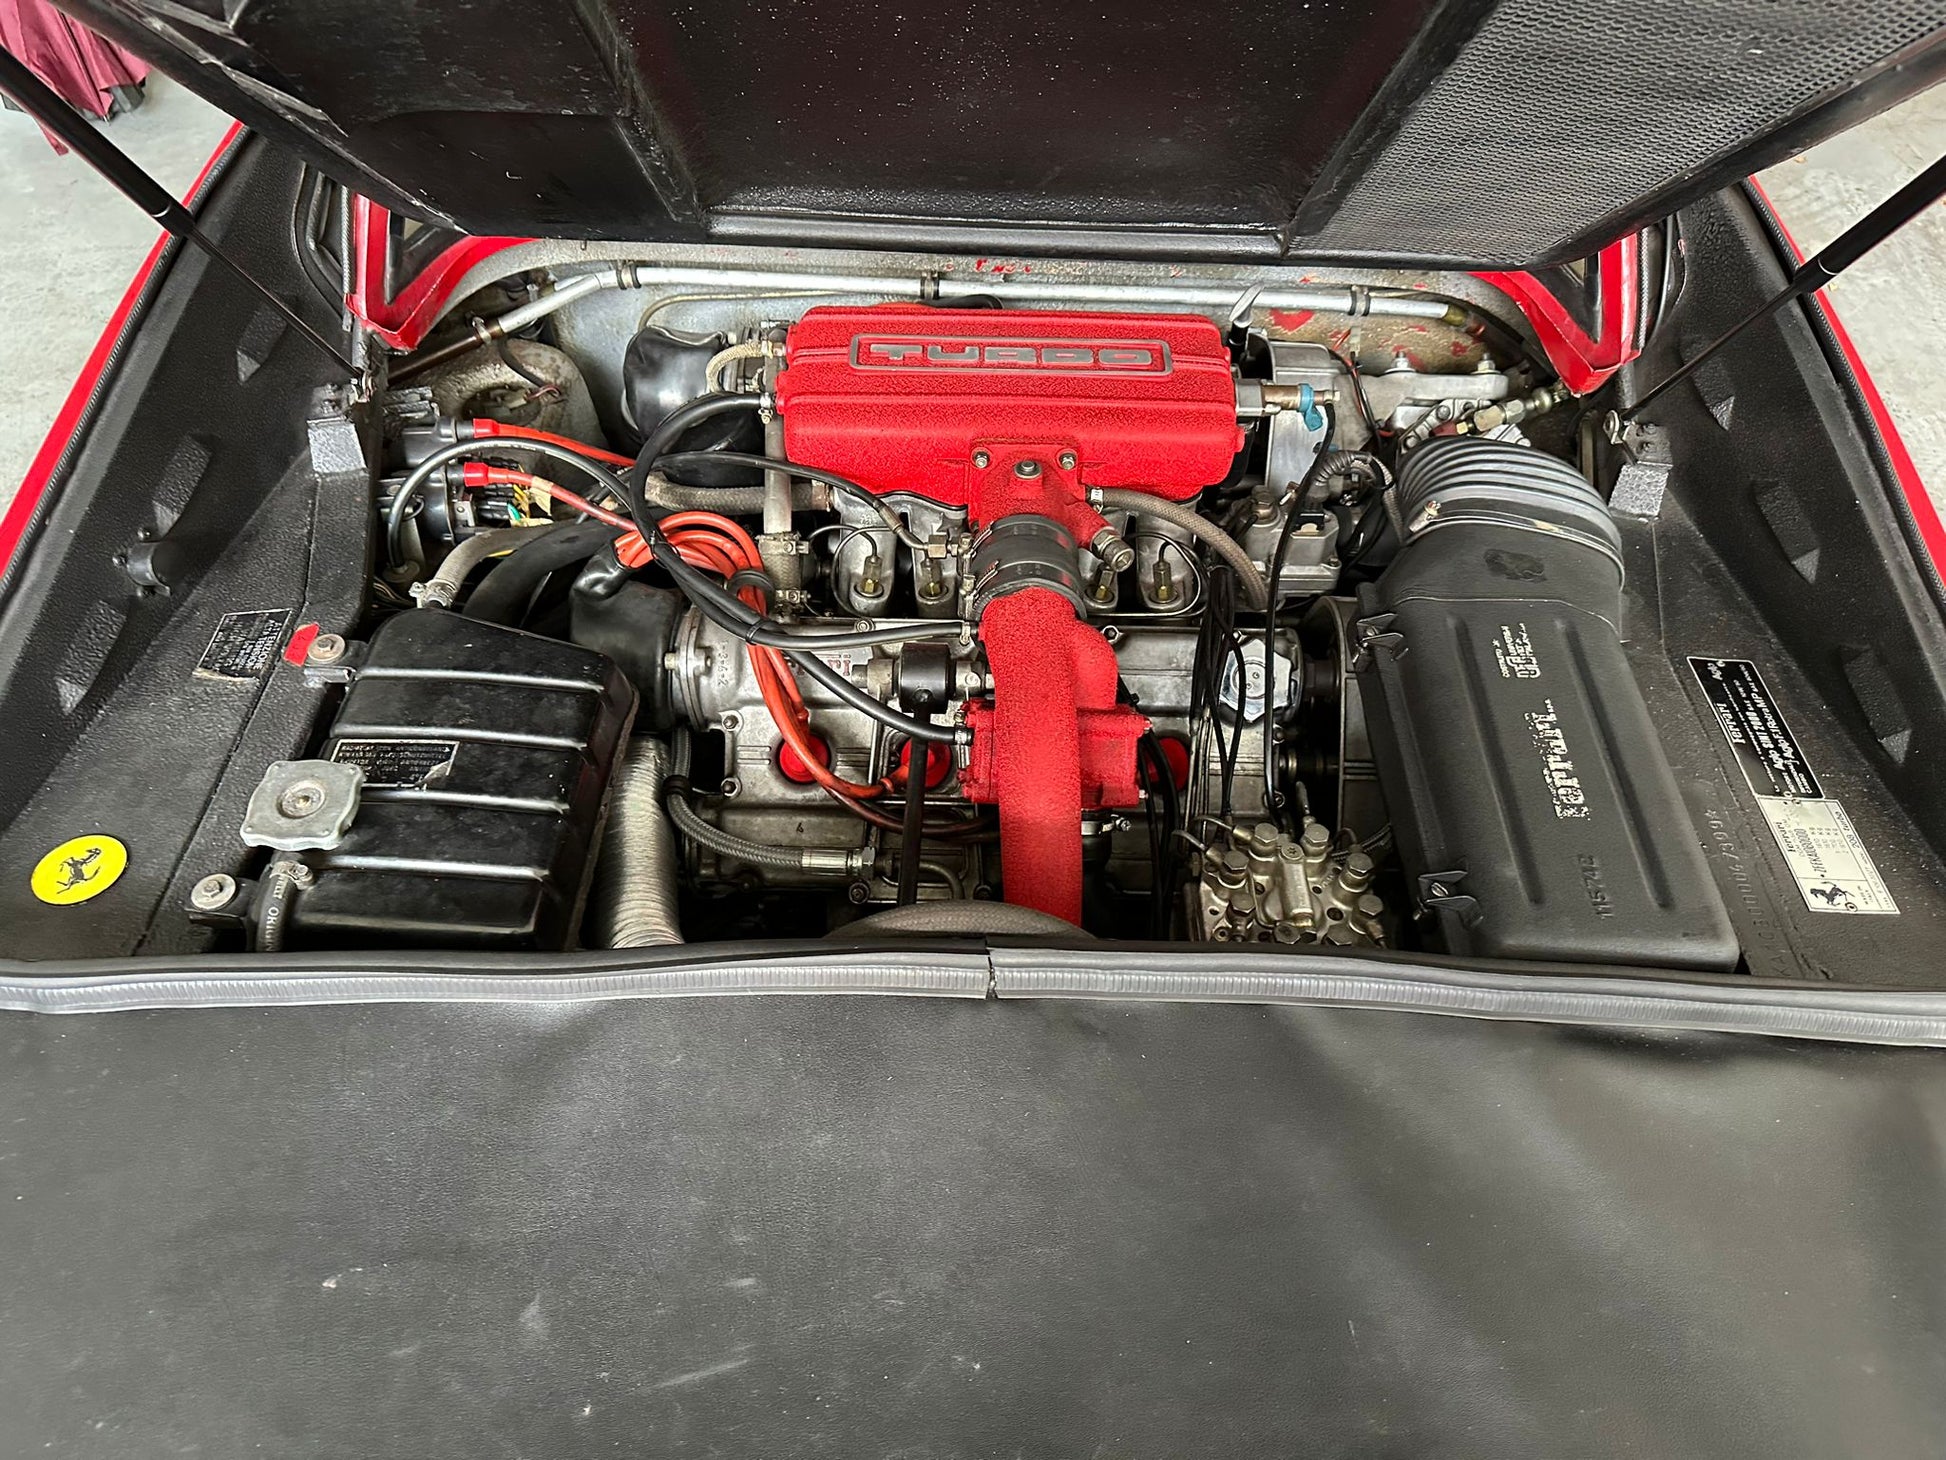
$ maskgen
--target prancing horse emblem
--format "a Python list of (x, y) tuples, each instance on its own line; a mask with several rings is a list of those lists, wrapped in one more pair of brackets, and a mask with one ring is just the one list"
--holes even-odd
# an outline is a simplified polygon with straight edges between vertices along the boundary
[(102, 849), (98, 844), (81, 855), (66, 858), (62, 861), (58, 890), (66, 892), (99, 876), (99, 870), (92, 870), (102, 855)]

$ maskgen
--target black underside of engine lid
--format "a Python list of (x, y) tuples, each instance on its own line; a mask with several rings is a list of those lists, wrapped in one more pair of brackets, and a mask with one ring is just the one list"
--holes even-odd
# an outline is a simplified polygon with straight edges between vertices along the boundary
[(1656, 0), (1357, 0), (1333, 7), (1058, 3), (1005, 17), (951, 7), (644, 0), (431, 0), (404, 7), (319, 0), (184, 7), (162, 0), (63, 0), (64, 7), (363, 194), (414, 217), (483, 235), (682, 240), (1272, 261), (1288, 256), (1526, 265), (1580, 258), (1623, 233), (1910, 95), (1940, 75), (1946, 4), (1727, 0), (1673, 7)]

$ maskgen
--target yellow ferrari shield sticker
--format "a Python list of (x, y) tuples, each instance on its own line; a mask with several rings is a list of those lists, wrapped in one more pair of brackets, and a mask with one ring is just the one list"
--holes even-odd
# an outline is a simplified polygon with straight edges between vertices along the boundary
[(40, 901), (54, 905), (78, 904), (90, 900), (113, 885), (127, 867), (128, 855), (125, 845), (114, 837), (92, 834), (74, 838), (55, 847), (42, 857), (31, 875), (31, 890)]

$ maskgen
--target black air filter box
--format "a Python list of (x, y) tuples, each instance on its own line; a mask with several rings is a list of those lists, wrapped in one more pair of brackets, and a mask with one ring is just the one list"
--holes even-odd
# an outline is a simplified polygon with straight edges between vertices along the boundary
[(1430, 444), (1409, 458), (1397, 491), (1408, 538), (1395, 561), (1363, 596), (1357, 636), (1362, 697), (1398, 847), (1419, 904), (1432, 914), (1452, 952), (1489, 957), (1731, 970), (1740, 950), (1618, 636), (1621, 572), (1613, 525), (1589, 486), (1566, 465), (1525, 447), (1456, 437)]
[(571, 944), (584, 906), (613, 770), (635, 712), (635, 694), (612, 661), (583, 648), (434, 609), (419, 609), (390, 617), (375, 633), (323, 751), (325, 758), (361, 765), (365, 779), (356, 816), (337, 847), (304, 854), (316, 884), (296, 894), (286, 927), (289, 946), (359, 947), (436, 946), (511, 950), (558, 949)]

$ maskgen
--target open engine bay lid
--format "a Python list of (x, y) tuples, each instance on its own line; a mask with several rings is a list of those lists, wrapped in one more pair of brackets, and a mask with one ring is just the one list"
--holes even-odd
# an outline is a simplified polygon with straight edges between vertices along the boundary
[(1304, 6), (1061, 1), (1005, 10), (848, 0), (424, 0), (405, 6), (338, 0), (61, 0), (64, 7), (372, 199), (419, 219), (481, 235), (908, 247), (947, 251), (1254, 260), (1294, 257), (1522, 267), (1576, 259), (1701, 194), (1858, 121), (1933, 82), (1946, 62), (1946, 0), (1331, 0)]

